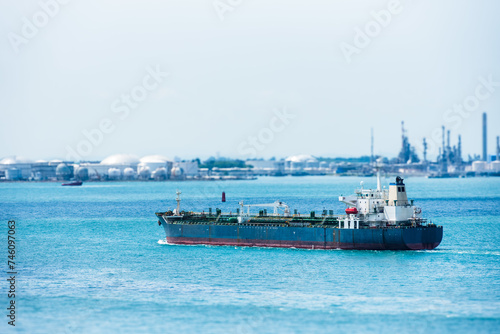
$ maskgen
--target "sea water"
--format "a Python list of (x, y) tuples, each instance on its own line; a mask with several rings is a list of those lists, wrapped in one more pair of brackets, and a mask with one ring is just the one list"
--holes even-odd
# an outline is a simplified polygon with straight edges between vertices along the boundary
[[(280, 199), (304, 215), (314, 210), (318, 215), (325, 209), (342, 215), (345, 205), (338, 202), (338, 195), (350, 195), (363, 179), (365, 188), (376, 187), (376, 178), (332, 177), (269, 177), (250, 181), (199, 182), (88, 182), (80, 187), (61, 187), (60, 183), (0, 183), (0, 253), (2, 277), (7, 278), (7, 221), (16, 221), (16, 327), (9, 326), (7, 316), (9, 282), (3, 279), (0, 288), (0, 332), (47, 333), (306, 333), (314, 332), (351, 333), (359, 332), (438, 333), (500, 332), (500, 178), (435, 179), (411, 178), (405, 180), (409, 198), (423, 208), (424, 215), (435, 223), (445, 227), (442, 244), (434, 251), (364, 251), (251, 248), (224, 246), (182, 246), (166, 244), (164, 230), (158, 226), (155, 212), (176, 208), (175, 195), (177, 189), (182, 191), (181, 210), (206, 210), (220, 208), (225, 212), (235, 212), (241, 199), (247, 204), (270, 203)], [(222, 190), (226, 193), (227, 203), (221, 203)]]

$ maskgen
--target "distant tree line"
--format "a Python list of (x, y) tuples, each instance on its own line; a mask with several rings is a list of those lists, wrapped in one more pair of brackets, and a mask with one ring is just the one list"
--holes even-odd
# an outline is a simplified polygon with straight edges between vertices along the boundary
[(207, 168), (211, 170), (215, 167), (220, 168), (234, 168), (232, 167), (243, 168), (252, 167), (254, 166), (246, 165), (245, 161), (237, 159), (226, 159), (222, 160), (209, 159), (199, 164), (199, 168)]
[[(343, 157), (329, 158), (320, 157), (319, 156), (318, 161), (322, 161), (338, 163), (340, 162), (357, 163), (370, 163), (371, 159), (370, 156), (361, 156), (362, 157), (341, 158)], [(380, 156), (375, 156), (375, 160), (376, 159)]]

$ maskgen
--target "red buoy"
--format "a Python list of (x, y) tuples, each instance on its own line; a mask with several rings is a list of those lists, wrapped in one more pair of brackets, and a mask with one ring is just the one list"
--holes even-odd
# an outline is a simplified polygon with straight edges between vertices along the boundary
[(222, 202), (226, 202), (226, 199), (225, 192), (222, 192)]
[(346, 214), (357, 214), (358, 212), (357, 208), (355, 207), (352, 207), (348, 208), (345, 210)]

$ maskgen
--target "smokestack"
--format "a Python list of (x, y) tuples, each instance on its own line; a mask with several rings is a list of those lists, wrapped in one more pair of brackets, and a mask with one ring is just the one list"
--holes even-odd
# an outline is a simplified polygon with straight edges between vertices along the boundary
[(488, 160), (487, 155), (487, 115), (485, 111), (483, 114), (483, 161), (487, 161)]
[(442, 161), (446, 160), (445, 159), (445, 128), (446, 127), (442, 126), (442, 152), (441, 150), (442, 156)]
[(500, 161), (500, 138), (498, 135), (496, 139), (497, 139), (497, 140), (496, 161)]
[(405, 136), (404, 121), (401, 122), (402, 136), (402, 149), (404, 152), (405, 148)]
[(447, 142), (446, 153), (447, 151), (446, 156), (447, 161), (449, 164), (451, 150), (450, 143), (450, 130), (447, 130)]
[(424, 158), (424, 162), (427, 162), (427, 144), (425, 136), (423, 139), (423, 146), (424, 150), (423, 154)]
[(461, 135), (459, 135), (458, 138), (458, 163), (462, 163), (462, 150), (461, 139)]

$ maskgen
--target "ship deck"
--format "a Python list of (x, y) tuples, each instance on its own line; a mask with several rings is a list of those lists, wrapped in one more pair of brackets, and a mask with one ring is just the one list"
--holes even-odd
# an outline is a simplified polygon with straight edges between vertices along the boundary
[[(216, 214), (212, 213), (186, 212), (181, 212), (181, 216), (174, 216), (169, 212), (157, 212), (156, 216), (167, 216), (166, 218), (175, 218), (168, 220), (168, 224), (199, 225), (229, 225), (252, 226), (269, 226), (288, 227), (286, 226), (329, 228), (340, 228), (341, 223), (347, 218), (347, 215), (331, 215), (325, 214), (318, 216), (313, 215), (297, 214), (289, 216), (269, 214), (267, 215), (260, 215), (245, 217), (245, 221), (240, 223), (238, 221), (239, 214), (227, 213), (222, 213)], [(414, 224), (410, 221), (406, 222), (399, 222), (394, 225), (388, 225), (384, 228), (393, 228), (420, 227), (425, 227), (429, 226), (436, 227), (432, 224)], [(359, 228), (371, 228), (368, 222), (360, 221)]]

